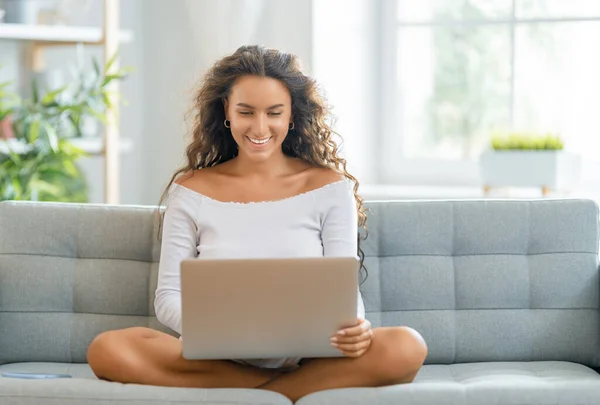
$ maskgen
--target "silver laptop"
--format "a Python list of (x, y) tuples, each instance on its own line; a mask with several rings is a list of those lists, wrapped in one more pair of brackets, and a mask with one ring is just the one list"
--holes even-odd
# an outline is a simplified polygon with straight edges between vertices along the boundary
[(242, 359), (296, 357), (310, 358), (321, 357), (340, 357), (341, 353), (330, 345), (330, 339), (340, 328), (355, 325), (357, 320), (357, 302), (359, 261), (355, 258), (342, 258), (321, 257), (317, 258), (271, 259), (211, 259), (201, 258), (182, 260), (181, 267), (182, 324), (183, 357), (187, 359)]

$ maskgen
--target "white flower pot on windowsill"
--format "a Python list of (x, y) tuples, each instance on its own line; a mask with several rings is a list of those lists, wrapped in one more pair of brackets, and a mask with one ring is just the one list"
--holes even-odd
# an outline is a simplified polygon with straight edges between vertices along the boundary
[(581, 173), (581, 159), (580, 155), (562, 150), (488, 150), (481, 155), (479, 164), (481, 177), (486, 195), (492, 187), (526, 187), (542, 189), (542, 194), (546, 195), (552, 190), (569, 190), (575, 187), (579, 181)]

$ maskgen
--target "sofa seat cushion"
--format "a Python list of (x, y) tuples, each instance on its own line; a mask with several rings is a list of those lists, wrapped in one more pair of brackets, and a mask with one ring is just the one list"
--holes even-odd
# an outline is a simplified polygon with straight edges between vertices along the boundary
[(0, 365), (0, 374), (5, 372), (58, 373), (69, 374), (74, 378), (66, 379), (31, 380), (0, 377), (0, 404), (8, 403), (18, 405), (156, 405), (178, 405), (182, 404), (209, 405), (291, 405), (290, 401), (282, 395), (269, 391), (253, 389), (198, 389), (158, 387), (116, 383), (98, 380), (86, 364), (46, 363), (16, 363)]
[(324, 391), (306, 396), (296, 403), (300, 405), (363, 404), (389, 405), (393, 404), (446, 405), (507, 405), (540, 404), (564, 405), (583, 404), (600, 404), (600, 375), (588, 367), (578, 364), (565, 362), (493, 362), (491, 363), (472, 363), (448, 365), (425, 365), (412, 384), (399, 385), (380, 388), (355, 388)]

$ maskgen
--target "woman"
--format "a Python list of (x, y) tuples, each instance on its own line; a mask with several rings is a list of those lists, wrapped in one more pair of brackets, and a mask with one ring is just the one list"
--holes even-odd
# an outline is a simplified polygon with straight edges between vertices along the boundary
[[(366, 218), (361, 199), (356, 193), (359, 184), (346, 170), (344, 160), (339, 157), (327, 122), (329, 111), (313, 80), (302, 73), (298, 59), (293, 55), (257, 46), (245, 46), (216, 63), (208, 73), (195, 101), (195, 123), (192, 142), (187, 149), (187, 165), (174, 174), (163, 196), (169, 195), (162, 225), (162, 244), (155, 306), (158, 321), (181, 334), (179, 262), (185, 257), (259, 257), (356, 256), (358, 252), (358, 226), (364, 226)], [(427, 352), (426, 344), (416, 331), (405, 327), (371, 328), (369, 321), (364, 319), (364, 307), (359, 293), (356, 325), (336, 333), (330, 340), (345, 356), (336, 358), (191, 361), (182, 358), (181, 340), (164, 333), (146, 328), (133, 328), (102, 333), (89, 346), (88, 361), (97, 376), (110, 381), (180, 387), (259, 388), (278, 392), (293, 400), (319, 390), (348, 387), (370, 387), (411, 382), (424, 362)]]

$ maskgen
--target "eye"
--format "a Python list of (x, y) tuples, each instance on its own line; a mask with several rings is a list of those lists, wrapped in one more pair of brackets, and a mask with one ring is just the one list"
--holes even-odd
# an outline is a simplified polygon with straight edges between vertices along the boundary
[(242, 115), (251, 115), (252, 113), (253, 112), (245, 111), (240, 111), (239, 113)]
[(270, 115), (275, 116), (279, 116), (283, 113), (279, 112), (272, 112), (274, 113), (269, 113)]

